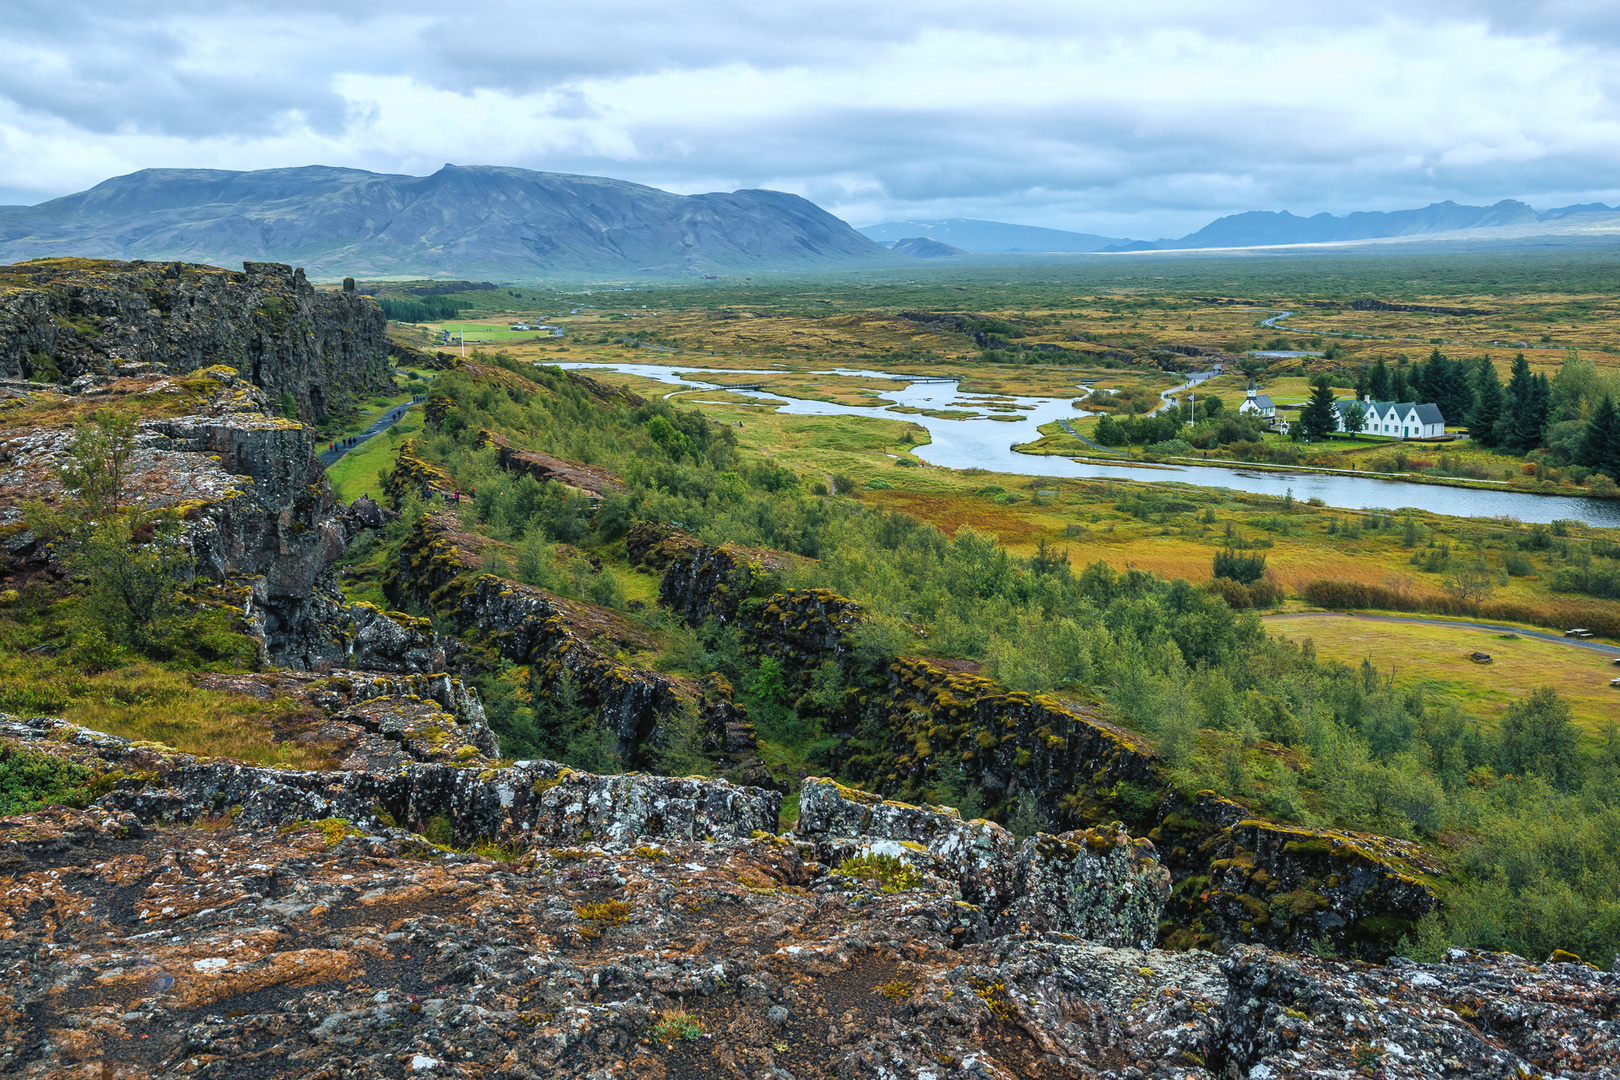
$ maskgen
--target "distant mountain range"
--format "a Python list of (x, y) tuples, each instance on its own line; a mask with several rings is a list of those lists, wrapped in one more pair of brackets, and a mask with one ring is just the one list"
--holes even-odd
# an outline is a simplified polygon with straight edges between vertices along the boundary
[(1506, 237), (1620, 228), (1620, 208), (1594, 203), (1541, 211), (1509, 199), (1485, 208), (1445, 202), (1414, 210), (1300, 217), (1284, 212), (1256, 211), (1223, 217), (1186, 237), (1145, 241), (970, 219), (889, 222), (857, 230), (800, 196), (762, 189), (684, 196), (617, 179), (530, 171), (511, 167), (447, 165), (427, 178), (321, 166), (251, 171), (150, 169), (105, 181), (86, 191), (32, 206), (0, 206), (0, 264), (57, 255), (235, 264), (245, 261), (277, 261), (302, 266), (312, 277), (422, 277), (520, 280), (561, 276), (686, 276), (759, 271), (901, 266), (914, 259), (940, 260), (1000, 254), (1083, 253), (1232, 248), (1435, 236), (1438, 242), (1487, 229)]
[(1302, 218), (1288, 212), (1254, 211), (1223, 217), (1182, 238), (1141, 241), (971, 219), (893, 222), (863, 227), (859, 231), (879, 242), (891, 243), (902, 238), (925, 238), (947, 243), (974, 254), (1112, 252), (1250, 247), (1380, 239), (1553, 222), (1585, 214), (1620, 214), (1620, 208), (1592, 202), (1539, 212), (1518, 200), (1504, 200), (1489, 207), (1467, 206), (1448, 201), (1418, 209), (1388, 212), (1358, 212), (1339, 217), (1324, 213)]
[(684, 196), (620, 180), (500, 167), (448, 165), (427, 178), (319, 166), (253, 171), (152, 169), (110, 179), (87, 191), (27, 207), (0, 208), (0, 263), (57, 255), (235, 264), (245, 260), (294, 263), (315, 277), (472, 276), (518, 279), (561, 274), (695, 275), (763, 269), (892, 264), (904, 260), (806, 199), (779, 191), (753, 190)]

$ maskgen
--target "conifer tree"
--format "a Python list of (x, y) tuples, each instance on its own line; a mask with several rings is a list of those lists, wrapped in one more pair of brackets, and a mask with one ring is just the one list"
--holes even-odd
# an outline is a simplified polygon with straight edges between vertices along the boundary
[(1496, 427), (1499, 443), (1509, 449), (1524, 453), (1540, 444), (1550, 398), (1550, 389), (1544, 377), (1532, 374), (1524, 354), (1519, 352), (1513, 363), (1503, 410)]
[(1337, 418), (1332, 389), (1326, 376), (1322, 374), (1313, 383), (1312, 399), (1302, 411), (1301, 423), (1306, 434), (1313, 437), (1320, 437), (1337, 429)]
[(1494, 447), (1498, 442), (1496, 427), (1501, 418), (1505, 402), (1505, 394), (1493, 364), (1488, 356), (1483, 356), (1478, 359), (1474, 382), (1474, 406), (1466, 416), (1474, 440), (1487, 447)]
[(1367, 393), (1376, 401), (1386, 401), (1391, 400), (1392, 386), (1390, 373), (1384, 357), (1380, 357), (1369, 373)]
[(1604, 396), (1589, 422), (1577, 455), (1578, 463), (1589, 468), (1610, 473), (1614, 461), (1620, 457), (1620, 442), (1616, 428), (1617, 417), (1613, 401), (1609, 396)]

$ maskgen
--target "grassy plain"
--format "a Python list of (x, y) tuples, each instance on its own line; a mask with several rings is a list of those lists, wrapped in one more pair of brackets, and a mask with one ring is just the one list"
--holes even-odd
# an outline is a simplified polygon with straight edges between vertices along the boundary
[[(1574, 721), (1598, 735), (1614, 717), (1620, 691), (1607, 684), (1619, 672), (1605, 655), (1578, 647), (1461, 626), (1436, 626), (1373, 620), (1346, 615), (1317, 613), (1268, 617), (1264, 622), (1269, 633), (1299, 641), (1311, 638), (1320, 657), (1355, 666), (1368, 659), (1378, 671), (1405, 686), (1420, 684), (1452, 695), (1467, 712), (1490, 722), (1498, 720), (1512, 701), (1522, 698), (1539, 686), (1552, 685), (1570, 706)], [(1485, 666), (1468, 659), (1475, 651), (1490, 654), (1493, 662)]]

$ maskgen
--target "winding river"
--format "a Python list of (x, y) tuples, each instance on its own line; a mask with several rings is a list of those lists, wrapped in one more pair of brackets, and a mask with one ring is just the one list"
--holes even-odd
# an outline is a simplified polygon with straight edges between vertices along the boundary
[[(1025, 407), (1005, 414), (1017, 420), (957, 420), (890, 412), (879, 406), (852, 406), (745, 389), (731, 392), (779, 405), (777, 412), (792, 415), (852, 415), (908, 420), (928, 429), (932, 442), (912, 450), (920, 460), (952, 469), (981, 468), (1005, 473), (1066, 478), (1117, 479), (1180, 483), (1298, 499), (1320, 498), (1326, 505), (1349, 509), (1398, 509), (1412, 506), (1433, 513), (1467, 517), (1512, 517), (1524, 522), (1543, 523), (1566, 519), (1602, 527), (1620, 527), (1620, 501), (1453, 487), (1365, 477), (1210, 466), (1139, 467), (1016, 453), (1010, 446), (1039, 438), (1038, 427), (1051, 421), (1089, 415), (1072, 407), (1071, 398), (1017, 397), (1006, 403)], [(883, 394), (898, 405), (935, 410), (949, 408), (952, 401), (982, 396), (958, 393), (958, 383), (907, 383), (907, 377), (869, 370), (838, 368), (809, 374), (895, 379), (895, 386)], [(701, 392), (727, 388), (682, 376), (711, 368), (634, 363), (600, 364), (576, 362), (560, 365), (567, 368), (614, 370), (685, 388), (674, 392), (701, 402)], [(785, 374), (781, 369), (732, 369), (726, 376)]]

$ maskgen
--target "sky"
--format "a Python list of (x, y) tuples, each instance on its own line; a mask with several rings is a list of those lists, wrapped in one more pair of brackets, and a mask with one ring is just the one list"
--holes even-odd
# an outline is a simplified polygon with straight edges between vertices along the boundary
[(321, 164), (425, 176), (447, 163), (504, 165), (623, 178), (682, 193), (761, 187), (800, 193), (858, 227), (883, 221), (971, 217), (1144, 239), (1183, 235), (1224, 214), (1260, 209), (1308, 214), (1520, 199), (1540, 208), (1620, 198), (1620, 4), (1612, 0), (1373, 0), (1357, 4), (1168, 0), (1046, 2), (929, 0), (715, 0), (711, 3), (393, 0), (384, 5), (218, 0), (0, 0), (0, 204), (31, 204), (84, 189), (110, 177), (149, 167), (245, 169)]

